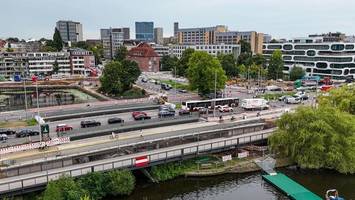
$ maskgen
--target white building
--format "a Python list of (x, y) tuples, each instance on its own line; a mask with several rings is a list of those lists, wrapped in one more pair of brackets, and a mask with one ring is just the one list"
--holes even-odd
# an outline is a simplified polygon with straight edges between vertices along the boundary
[[(271, 43), (263, 45), (263, 54), (268, 60), (276, 49), (280, 49), (282, 52), (284, 63), (284, 73), (288, 74), (295, 65), (300, 66), (306, 71), (307, 75), (327, 76), (331, 76), (335, 79), (344, 79), (351, 76), (355, 79), (355, 43), (344, 43), (342, 42), (326, 43), (318, 41), (320, 43), (311, 43), (315, 41), (313, 40), (305, 38), (301, 40), (299, 39), (293, 40), (294, 43), (291, 42), (287, 43)], [(304, 44), (303, 41), (309, 42)]]
[(174, 45), (170, 46), (170, 55), (173, 55), (179, 58), (183, 55), (182, 54), (186, 49), (190, 48), (195, 50), (196, 51), (204, 51), (211, 55), (216, 56), (219, 54), (233, 54), (235, 58), (238, 58), (239, 54), (240, 56), (241, 49), (240, 45), (234, 44), (218, 44), (214, 45)]
[(114, 58), (115, 55), (118, 48), (122, 45), (123, 45), (124, 37), (125, 33), (123, 28), (111, 28), (107, 29), (102, 29), (100, 30), (101, 40), (103, 45), (104, 55), (105, 58), (110, 60)]
[(71, 74), (70, 53), (68, 52), (35, 52), (33, 53), (27, 53), (28, 64), (28, 68), (29, 74), (44, 75), (48, 75), (52, 74), (53, 70), (53, 64), (57, 61), (59, 68), (58, 74), (66, 75), (70, 75)]

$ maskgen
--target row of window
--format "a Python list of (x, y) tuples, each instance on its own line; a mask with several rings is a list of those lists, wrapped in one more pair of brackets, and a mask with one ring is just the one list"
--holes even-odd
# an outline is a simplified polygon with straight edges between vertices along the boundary
[(270, 49), (274, 50), (279, 49), (287, 50), (300, 49), (305, 50), (309, 49), (324, 50), (329, 50), (329, 48), (334, 51), (351, 50), (355, 49), (355, 45), (353, 44), (332, 44), (331, 46), (322, 44), (323, 45), (313, 45), (315, 44), (307, 45), (298, 45), (286, 44), (284, 45), (276, 44), (274, 45), (263, 45), (263, 49)]
[(294, 60), (297, 61), (312, 61), (316, 62), (319, 61), (336, 62), (352, 62), (353, 60), (353, 58), (351, 57), (314, 57), (298, 56), (294, 56)]

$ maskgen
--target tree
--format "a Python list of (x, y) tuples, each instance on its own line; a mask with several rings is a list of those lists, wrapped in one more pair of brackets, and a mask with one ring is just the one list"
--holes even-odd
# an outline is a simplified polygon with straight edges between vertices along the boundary
[(89, 47), (89, 51), (92, 51), (94, 56), (95, 56), (95, 64), (97, 65), (102, 63), (101, 60), (102, 59), (104, 55), (103, 46), (102, 44), (98, 44), (100, 45), (91, 46)]
[(301, 79), (304, 75), (305, 77), (305, 72), (303, 68), (299, 66), (295, 66), (297, 65), (293, 66), (293, 67), (290, 72), (290, 80), (292, 81), (296, 81), (294, 80)]
[(251, 52), (251, 47), (250, 43), (244, 40), (240, 40), (238, 43), (241, 47), (241, 53), (251, 53), (252, 51)]
[(273, 80), (279, 79), (283, 77), (283, 70), (284, 64), (282, 56), (282, 54), (281, 50), (278, 49), (274, 51), (271, 57), (268, 67), (268, 78), (271, 79), (275, 79)]
[(12, 43), (18, 43), (20, 41), (19, 38), (15, 37), (10, 37), (6, 39), (7, 42)]
[(128, 52), (127, 48), (123, 45), (120, 45), (117, 49), (116, 53), (114, 57), (114, 60), (117, 61), (121, 62), (122, 61), (126, 59)]
[(53, 37), (53, 47), (56, 48), (57, 51), (61, 51), (63, 47), (63, 41), (59, 31), (56, 27), (55, 30)]
[(252, 63), (252, 53), (250, 43), (244, 40), (240, 40), (238, 43), (241, 47), (241, 53), (238, 57), (237, 64), (240, 65), (250, 66)]
[(116, 95), (116, 96), (121, 94), (132, 87), (132, 84), (136, 81), (140, 74), (141, 73), (137, 63), (133, 61), (125, 60), (121, 62), (115, 61), (111, 62), (105, 65), (102, 76), (100, 78), (101, 85), (100, 90), (101, 91), (108, 94), (112, 95)]
[(176, 73), (178, 76), (182, 76), (186, 77), (187, 75), (188, 64), (189, 60), (194, 52), (195, 52), (195, 50), (190, 48), (187, 48), (182, 54), (182, 55), (176, 68)]
[(190, 83), (192, 89), (197, 89), (202, 95), (209, 94), (214, 91), (215, 85), (215, 75), (216, 77), (216, 90), (224, 89), (227, 78), (223, 69), (221, 65), (217, 59), (210, 55), (206, 52), (197, 51), (192, 54), (189, 60), (188, 64), (187, 77)]
[(325, 106), (334, 107), (344, 112), (347, 112), (353, 115), (355, 115), (355, 87), (353, 86), (344, 86), (336, 89), (332, 89), (329, 93), (330, 95), (325, 96), (325, 95), (318, 97), (318, 101), (320, 106)]
[(226, 74), (229, 78), (233, 77), (237, 77), (238, 75), (238, 69), (236, 65), (236, 60), (233, 55), (234, 54), (219, 54), (217, 57), (223, 68)]
[(269, 42), (272, 43), (279, 43), (279, 41), (275, 39), (273, 39)]
[(46, 189), (43, 194), (43, 200), (51, 200), (55, 199), (62, 200), (77, 200), (81, 197), (85, 195), (85, 191), (79, 187), (79, 186), (74, 180), (72, 177), (60, 177), (58, 180), (49, 182)]
[(6, 48), (6, 52), (14, 52), (14, 49), (12, 48)]
[(129, 195), (133, 190), (135, 186), (135, 178), (133, 175), (131, 171), (125, 170), (116, 170), (108, 173), (107, 178), (108, 176), (107, 189), (108, 193), (114, 196), (121, 195)]
[(246, 74), (247, 70), (245, 66), (246, 65), (241, 64), (243, 65), (239, 65), (237, 66), (238, 72), (238, 74), (241, 76), (246, 77)]
[(79, 182), (78, 180), (78, 185), (87, 192), (92, 199), (102, 199), (106, 194), (106, 189), (105, 189), (107, 182), (107, 180), (105, 180), (105, 175), (100, 172), (94, 172), (87, 174), (84, 176), (80, 177)]
[(56, 59), (53, 64), (52, 73), (53, 74), (57, 74), (59, 71), (59, 65)]
[(255, 54), (257, 55), (253, 55), (252, 58), (252, 62), (257, 65), (264, 67), (265, 67), (266, 61), (265, 57), (261, 54)]
[(80, 41), (75, 43), (74, 42), (73, 47), (81, 48), (84, 49), (89, 50), (90, 46), (86, 41)]
[(266, 76), (267, 75), (267, 71), (260, 65), (257, 65), (253, 63), (249, 68), (249, 74), (251, 78), (256, 79), (260, 77), (261, 78)]
[(161, 69), (159, 70), (164, 71), (169, 71), (174, 70), (177, 66), (179, 61), (177, 57), (174, 56), (164, 55), (160, 61)]

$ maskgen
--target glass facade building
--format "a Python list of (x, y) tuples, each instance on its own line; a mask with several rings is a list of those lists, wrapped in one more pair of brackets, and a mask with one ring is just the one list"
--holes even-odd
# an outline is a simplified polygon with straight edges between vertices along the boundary
[(149, 42), (153, 42), (154, 40), (154, 23), (152, 22), (135, 22), (136, 39), (142, 41)]

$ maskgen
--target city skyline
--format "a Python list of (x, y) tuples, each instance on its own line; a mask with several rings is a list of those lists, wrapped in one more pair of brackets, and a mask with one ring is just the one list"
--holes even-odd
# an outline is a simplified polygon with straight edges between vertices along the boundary
[[(68, 20), (77, 21), (83, 24), (83, 39), (96, 39), (100, 37), (100, 29), (106, 27), (130, 27), (132, 36), (135, 36), (135, 21), (153, 21), (156, 27), (164, 27), (164, 37), (173, 35), (173, 23), (177, 21), (181, 28), (212, 26), (220, 24), (227, 25), (230, 30), (244, 31), (253, 30), (270, 34), (276, 38), (290, 38), (300, 36), (305, 36), (309, 34), (340, 31), (350, 35), (355, 35), (355, 27), (351, 26), (352, 12), (355, 2), (349, 2), (345, 0), (338, 0), (336, 5), (333, 0), (313, 0), (312, 2), (304, 0), (294, 1), (269, 0), (267, 5), (257, 0), (246, 1), (220, 0), (212, 0), (207, 2), (200, 0), (196, 0), (192, 2), (187, 0), (173, 1), (152, 0), (149, 4), (143, 4), (137, 0), (127, 2), (110, 0), (96, 1), (89, 1), (79, 0), (66, 4), (52, 0), (36, 0), (30, 4), (23, 0), (4, 1), (1, 6), (7, 8), (0, 13), (1, 23), (5, 28), (0, 33), (0, 38), (17, 37), (24, 39), (34, 38), (38, 39), (42, 37), (51, 38), (54, 31), (55, 23), (59, 20)], [(6, 16), (11, 16), (11, 20), (6, 21)], [(25, 13), (15, 15), (12, 13)]]

